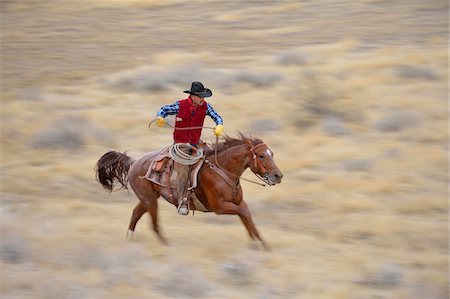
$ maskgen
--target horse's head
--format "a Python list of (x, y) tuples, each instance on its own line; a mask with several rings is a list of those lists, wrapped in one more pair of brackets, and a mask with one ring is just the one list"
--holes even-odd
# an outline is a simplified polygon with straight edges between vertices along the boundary
[(267, 145), (263, 142), (256, 144), (253, 139), (250, 143), (249, 141), (250, 146), (251, 158), (249, 168), (250, 166), (251, 171), (269, 185), (274, 185), (280, 183), (283, 175), (277, 166), (274, 161), (274, 156), (273, 152), (269, 149)]

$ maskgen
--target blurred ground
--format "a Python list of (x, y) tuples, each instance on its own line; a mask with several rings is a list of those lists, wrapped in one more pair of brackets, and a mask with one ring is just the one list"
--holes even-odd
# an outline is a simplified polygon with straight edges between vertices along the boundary
[[(1, 89), (1, 298), (321, 298), (448, 298), (448, 1), (343, 1), (166, 1), (122, 0), (76, 1), (2, 1)], [(245, 195), (258, 228), (273, 249), (270, 253), (249, 249), (247, 234), (237, 217), (198, 213), (188, 217), (179, 217), (173, 207), (160, 200), (160, 222), (172, 246), (162, 247), (148, 228), (147, 214), (138, 225), (133, 242), (124, 241), (130, 215), (137, 201), (133, 194), (122, 191), (108, 195), (95, 180), (93, 168), (98, 158), (111, 147), (136, 157), (171, 143), (171, 130), (146, 128), (160, 106), (180, 99), (192, 80), (200, 80), (215, 92), (210, 101), (225, 119), (226, 132), (234, 136), (238, 130), (261, 138), (270, 146), (285, 177), (282, 184), (267, 189), (243, 182)], [(213, 134), (204, 132), (204, 140), (212, 140)]]

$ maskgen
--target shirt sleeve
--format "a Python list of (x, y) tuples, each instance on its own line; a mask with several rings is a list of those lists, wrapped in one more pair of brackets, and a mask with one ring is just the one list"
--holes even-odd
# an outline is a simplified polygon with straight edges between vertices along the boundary
[(173, 104), (163, 106), (157, 113), (158, 118), (159, 117), (163, 117), (164, 118), (169, 115), (175, 115), (178, 113), (179, 109), (179, 103), (178, 101)]
[(207, 108), (206, 115), (210, 116), (216, 124), (217, 125), (223, 125), (223, 121), (221, 117), (213, 108), (208, 102), (207, 104)]

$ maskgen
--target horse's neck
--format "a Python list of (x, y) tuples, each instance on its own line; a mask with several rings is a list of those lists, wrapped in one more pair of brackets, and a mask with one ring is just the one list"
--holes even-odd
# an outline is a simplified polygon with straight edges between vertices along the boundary
[(236, 146), (232, 147), (222, 152), (217, 155), (217, 159), (221, 167), (225, 170), (239, 177), (245, 171), (248, 166), (247, 145), (243, 144)]

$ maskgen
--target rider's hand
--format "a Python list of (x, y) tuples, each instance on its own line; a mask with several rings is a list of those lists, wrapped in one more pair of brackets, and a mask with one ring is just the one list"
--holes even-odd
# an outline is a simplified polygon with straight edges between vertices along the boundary
[(163, 127), (166, 123), (165, 119), (162, 117), (158, 117), (156, 121), (158, 127)]
[(214, 129), (214, 134), (218, 137), (220, 137), (223, 133), (224, 128), (223, 125), (219, 125), (221, 124), (217, 125)]

